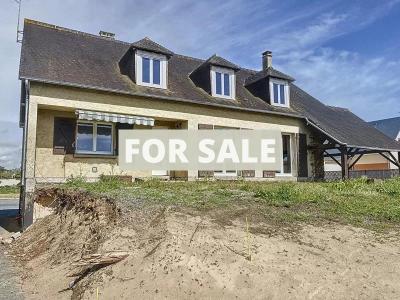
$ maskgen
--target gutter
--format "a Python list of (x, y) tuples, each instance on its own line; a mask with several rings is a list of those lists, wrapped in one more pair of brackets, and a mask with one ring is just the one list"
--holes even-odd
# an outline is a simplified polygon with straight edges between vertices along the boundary
[(23, 79), (49, 84), (67, 86), (87, 89), (106, 92), (115, 93), (134, 96), (151, 98), (153, 99), (174, 101), (175, 102), (182, 102), (200, 105), (207, 106), (211, 106), (221, 108), (230, 109), (267, 114), (291, 117), (294, 118), (303, 119), (304, 117), (300, 115), (294, 113), (290, 113), (269, 111), (258, 109), (245, 108), (226, 105), (214, 103), (202, 103), (188, 99), (176, 97), (162, 96), (156, 96), (144, 93), (128, 92), (116, 89), (110, 89), (89, 85), (74, 84), (57, 81), (46, 80), (38, 78), (30, 77), (20, 77), (21, 81)]
[(301, 115), (289, 113), (269, 111), (258, 109), (245, 108), (226, 105), (214, 103), (201, 103), (188, 99), (176, 97), (160, 96), (156, 96), (148, 94), (142, 93), (136, 93), (128, 92), (116, 89), (110, 89), (89, 85), (67, 83), (59, 81), (55, 81), (47, 80), (39, 78), (19, 76), (22, 81), (22, 79), (33, 81), (49, 84), (57, 85), (80, 88), (99, 91), (121, 94), (142, 97), (147, 97), (147, 98), (167, 100), (177, 102), (182, 102), (205, 106), (209, 106), (227, 109), (231, 109), (243, 111), (274, 115), (290, 117), (305, 120), (307, 124), (312, 126), (316, 129), (320, 131), (330, 138), (338, 143), (343, 146), (367, 149), (373, 150), (398, 152), (400, 149), (388, 149), (368, 147), (352, 145), (348, 145), (345, 143), (340, 141), (312, 122), (306, 117)]
[(21, 190), (19, 208), (20, 216), (21, 214), (24, 218), (25, 211), (25, 207), (26, 183), (26, 157), (27, 141), (28, 123), (29, 107), (30, 84), (29, 80), (25, 80), (24, 82), (25, 90), (25, 115), (23, 131), (22, 151), (21, 172)]

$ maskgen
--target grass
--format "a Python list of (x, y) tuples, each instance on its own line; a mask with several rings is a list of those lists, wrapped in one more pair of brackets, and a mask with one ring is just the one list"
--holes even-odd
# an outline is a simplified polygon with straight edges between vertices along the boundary
[(70, 180), (64, 185), (69, 188), (83, 188), (94, 193), (106, 194), (129, 204), (134, 200), (144, 200), (151, 203), (188, 207), (201, 211), (211, 210), (221, 208), (227, 216), (234, 217), (238, 210), (244, 210), (248, 214), (280, 224), (289, 224), (293, 222), (336, 222), (364, 227), (380, 229), (391, 228), (400, 226), (400, 178), (372, 183), (364, 179), (351, 180), (343, 182), (317, 183), (298, 183), (290, 182), (282, 183), (237, 181), (233, 182), (222, 181), (174, 182), (166, 182), (155, 180), (150, 180), (138, 183), (124, 183), (112, 178), (105, 178), (95, 183), (88, 183), (79, 178)]
[(19, 194), (20, 190), (19, 186), (0, 186), (0, 195), (4, 195)]

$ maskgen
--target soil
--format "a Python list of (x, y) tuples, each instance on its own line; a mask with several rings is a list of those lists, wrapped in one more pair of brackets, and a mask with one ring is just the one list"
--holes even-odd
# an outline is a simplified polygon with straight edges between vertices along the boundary
[[(395, 235), (379, 235), (369, 230), (336, 224), (322, 225), (308, 225), (285, 228), (258, 219), (252, 219), (242, 208), (231, 214), (228, 223), (222, 212), (201, 212), (179, 207), (167, 207), (139, 202), (129, 207), (123, 207), (112, 199), (97, 197), (81, 191), (71, 192), (55, 189), (43, 194), (55, 200), (50, 202), (54, 207), (55, 213), (40, 220), (28, 229), (12, 246), (10, 250), (14, 258), (24, 269), (23, 288), (26, 299), (95, 299), (98, 292), (100, 299), (200, 299), (204, 298), (217, 299), (389, 299), (400, 298), (400, 242)], [(130, 254), (126, 259), (88, 274), (72, 290), (66, 289), (73, 278), (67, 277), (74, 269), (73, 262), (88, 254), (105, 253), (111, 251), (126, 251)]]

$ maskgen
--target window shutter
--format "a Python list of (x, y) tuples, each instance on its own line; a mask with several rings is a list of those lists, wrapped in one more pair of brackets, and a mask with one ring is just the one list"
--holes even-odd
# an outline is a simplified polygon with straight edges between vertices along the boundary
[(116, 123), (116, 131), (115, 135), (116, 137), (115, 142), (116, 140), (115, 147), (115, 155), (118, 155), (119, 151), (119, 130), (126, 130), (133, 129), (134, 124), (120, 123)]
[(306, 134), (299, 134), (299, 153), (298, 157), (299, 161), (298, 170), (298, 177), (302, 177), (304, 178), (308, 177), (308, 164), (307, 145), (307, 138)]
[(53, 153), (57, 155), (58, 154), (64, 155), (65, 154), (73, 154), (75, 147), (75, 138), (76, 120), (72, 118), (63, 118), (55, 117), (54, 120), (53, 148)]

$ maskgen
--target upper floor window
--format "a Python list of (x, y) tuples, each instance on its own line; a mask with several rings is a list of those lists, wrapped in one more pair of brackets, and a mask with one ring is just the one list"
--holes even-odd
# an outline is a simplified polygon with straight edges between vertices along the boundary
[(140, 85), (161, 88), (166, 88), (167, 84), (167, 60), (165, 56), (157, 54), (141, 51), (138, 50), (135, 55), (135, 65), (136, 83)]
[(290, 107), (289, 106), (289, 86), (287, 82), (282, 80), (270, 79), (270, 96), (271, 104), (278, 106)]
[(235, 76), (233, 70), (217, 67), (211, 66), (211, 80), (212, 96), (223, 98), (234, 99), (235, 97)]

